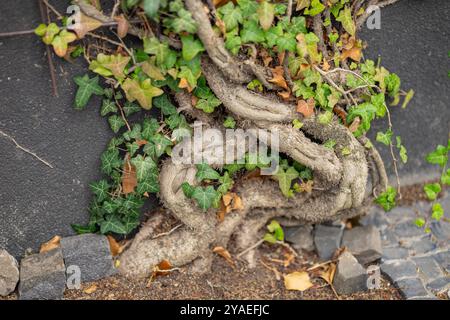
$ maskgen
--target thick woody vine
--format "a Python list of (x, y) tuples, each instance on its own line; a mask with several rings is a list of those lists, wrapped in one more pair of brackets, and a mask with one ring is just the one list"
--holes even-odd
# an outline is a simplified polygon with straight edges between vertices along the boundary
[[(313, 223), (357, 216), (375, 201), (389, 211), (394, 205), (401, 186), (389, 187), (383, 163), (375, 147), (365, 136), (375, 118), (387, 118), (387, 131), (377, 133), (377, 141), (389, 147), (396, 169), (398, 161), (407, 162), (407, 154), (400, 137), (395, 136), (390, 119), (390, 108), (405, 108), (414, 93), (401, 91), (399, 77), (376, 62), (363, 58), (364, 43), (357, 37), (358, 29), (367, 17), (367, 5), (388, 5), (383, 1), (318, 0), (276, 1), (127, 0), (117, 1), (112, 8), (103, 10), (97, 1), (74, 0), (80, 11), (66, 18), (50, 6), (58, 21), (41, 25), (34, 32), (60, 56), (70, 60), (82, 55), (88, 63), (91, 73), (74, 78), (78, 87), (74, 105), (76, 109), (84, 109), (92, 95), (102, 96), (101, 115), (106, 117), (115, 135), (101, 156), (101, 168), (105, 178), (90, 185), (93, 195), (88, 226), (73, 226), (78, 233), (94, 232), (125, 235), (140, 229), (120, 257), (120, 270), (125, 274), (145, 276), (164, 259), (174, 266), (191, 265), (193, 270), (206, 271), (211, 264), (213, 247), (230, 247), (254, 266), (255, 251), (248, 248), (260, 239), (259, 231), (274, 218), (285, 223)], [(174, 146), (186, 142), (197, 120), (202, 122), (200, 130), (234, 128), (276, 130), (279, 134), (280, 166), (273, 176), (261, 176), (259, 171), (269, 165), (264, 161), (251, 162), (252, 154), (248, 152), (231, 164), (204, 163), (189, 165), (176, 164), (170, 160)], [(152, 214), (140, 227), (142, 205), (156, 194), (165, 210)], [(155, 237), (168, 220), (175, 221), (176, 227)], [(266, 236), (267, 241), (277, 241), (277, 226), (272, 223), (273, 238)], [(150, 108), (158, 108), (159, 115), (149, 115)]]

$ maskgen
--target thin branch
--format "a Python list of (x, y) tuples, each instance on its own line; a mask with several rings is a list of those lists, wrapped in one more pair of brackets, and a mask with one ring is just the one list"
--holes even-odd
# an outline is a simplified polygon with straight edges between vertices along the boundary
[(181, 224), (180, 224), (176, 226), (167, 232), (165, 232), (158, 234), (151, 238), (154, 239), (160, 238), (160, 237), (169, 235), (175, 231), (183, 225)]
[(5, 137), (12, 141), (15, 145), (18, 148), (27, 153), (31, 155), (49, 167), (53, 169), (54, 167), (47, 161), (43, 159), (29, 149), (20, 145), (15, 139), (1, 130), (0, 129), (0, 134)]
[[(46, 51), (49, 68), (51, 78), (53, 93), (54, 96), (57, 97), (59, 96), (58, 93), (56, 78), (55, 69), (52, 58), (52, 54), (49, 46), (46, 46)], [(45, 22), (49, 23), (50, 22), (48, 18), (46, 19), (44, 11), (43, 2), (39, 0), (39, 4), (41, 17), (42, 21)], [(48, 10), (47, 8), (47, 12), (48, 14)]]
[(49, 4), (48, 0), (42, 0), (43, 2), (47, 7), (48, 8), (59, 18), (57, 19), (62, 19), (62, 17), (63, 17), (61, 13), (59, 13), (59, 11), (54, 8), (51, 4)]
[(235, 257), (238, 259), (246, 253), (256, 248), (261, 245), (264, 241), (264, 239), (262, 239), (260, 240), (240, 253)]

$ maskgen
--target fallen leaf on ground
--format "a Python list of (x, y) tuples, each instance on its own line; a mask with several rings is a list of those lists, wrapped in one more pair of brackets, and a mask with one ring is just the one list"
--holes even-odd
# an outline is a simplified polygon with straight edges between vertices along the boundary
[(291, 96), (291, 92), (289, 91), (284, 91), (276, 93), (283, 99), (285, 100), (289, 100), (289, 99)]
[(167, 260), (162, 260), (160, 263), (153, 268), (152, 274), (147, 284), (147, 287), (149, 287), (151, 283), (156, 277), (160, 276), (164, 276), (168, 274), (173, 270), (172, 267), (171, 263)]
[(310, 280), (310, 278), (307, 272), (301, 271), (303, 272), (294, 272), (287, 275), (284, 275), (284, 280), (285, 288), (288, 290), (292, 290), (303, 291), (307, 290), (313, 286), (313, 285)]
[(235, 263), (230, 254), (229, 251), (224, 248), (220, 246), (218, 246), (213, 249), (213, 252), (219, 255), (225, 259), (230, 266), (235, 267)]
[(82, 291), (87, 294), (91, 294), (95, 292), (97, 289), (97, 285), (94, 284), (92, 285), (87, 288)]
[(112, 236), (108, 235), (107, 238), (109, 242), (110, 248), (111, 253), (113, 257), (114, 257), (120, 254), (123, 250), (123, 248)]
[(57, 235), (58, 236), (54, 236), (52, 239), (41, 245), (40, 249), (40, 253), (47, 252), (59, 247), (60, 245), (60, 243), (61, 237)]
[(332, 263), (330, 263), (330, 264), (326, 266), (325, 270), (321, 271), (319, 275), (322, 279), (324, 279), (327, 283), (331, 285), (333, 281), (336, 269), (336, 264)]
[(299, 100), (297, 103), (297, 112), (301, 113), (302, 114), (307, 118), (313, 115), (314, 113), (315, 102), (314, 98), (309, 98), (307, 101), (303, 100)]

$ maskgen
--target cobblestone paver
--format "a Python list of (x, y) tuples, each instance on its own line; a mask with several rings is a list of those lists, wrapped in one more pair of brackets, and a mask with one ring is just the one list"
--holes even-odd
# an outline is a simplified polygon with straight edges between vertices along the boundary
[(431, 206), (429, 203), (418, 203), (410, 207), (397, 207), (387, 213), (376, 207), (372, 208), (371, 212), (360, 220), (362, 225), (374, 225), (380, 230), (382, 243), (381, 271), (398, 287), (406, 299), (436, 299), (438, 294), (450, 290), (450, 194), (447, 193), (440, 201), (445, 211), (445, 217), (438, 222), (434, 221), (430, 223), (430, 233), (426, 233), (413, 223), (418, 216), (426, 216)]

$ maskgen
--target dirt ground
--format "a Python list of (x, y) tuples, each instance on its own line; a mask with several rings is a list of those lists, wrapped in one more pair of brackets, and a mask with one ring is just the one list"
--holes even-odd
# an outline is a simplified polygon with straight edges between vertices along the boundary
[(286, 290), (284, 286), (283, 275), (295, 271), (305, 270), (314, 265), (316, 257), (306, 254), (300, 255), (287, 267), (277, 260), (284, 260), (287, 249), (279, 246), (262, 245), (260, 249), (261, 255), (257, 268), (250, 270), (245, 268), (245, 264), (239, 261), (233, 269), (222, 257), (218, 256), (214, 259), (213, 271), (205, 275), (193, 275), (185, 270), (175, 271), (165, 276), (156, 277), (153, 281), (133, 281), (120, 276), (116, 276), (93, 283), (84, 284), (80, 290), (66, 291), (65, 299), (105, 299), (109, 300), (120, 299), (253, 299), (269, 299), (273, 300), (284, 299), (322, 299), (326, 300), (333, 299), (396, 300), (401, 299), (401, 294), (384, 278), (380, 289), (346, 296), (337, 296), (326, 282), (317, 274), (319, 270), (309, 272), (313, 287), (303, 292)]

